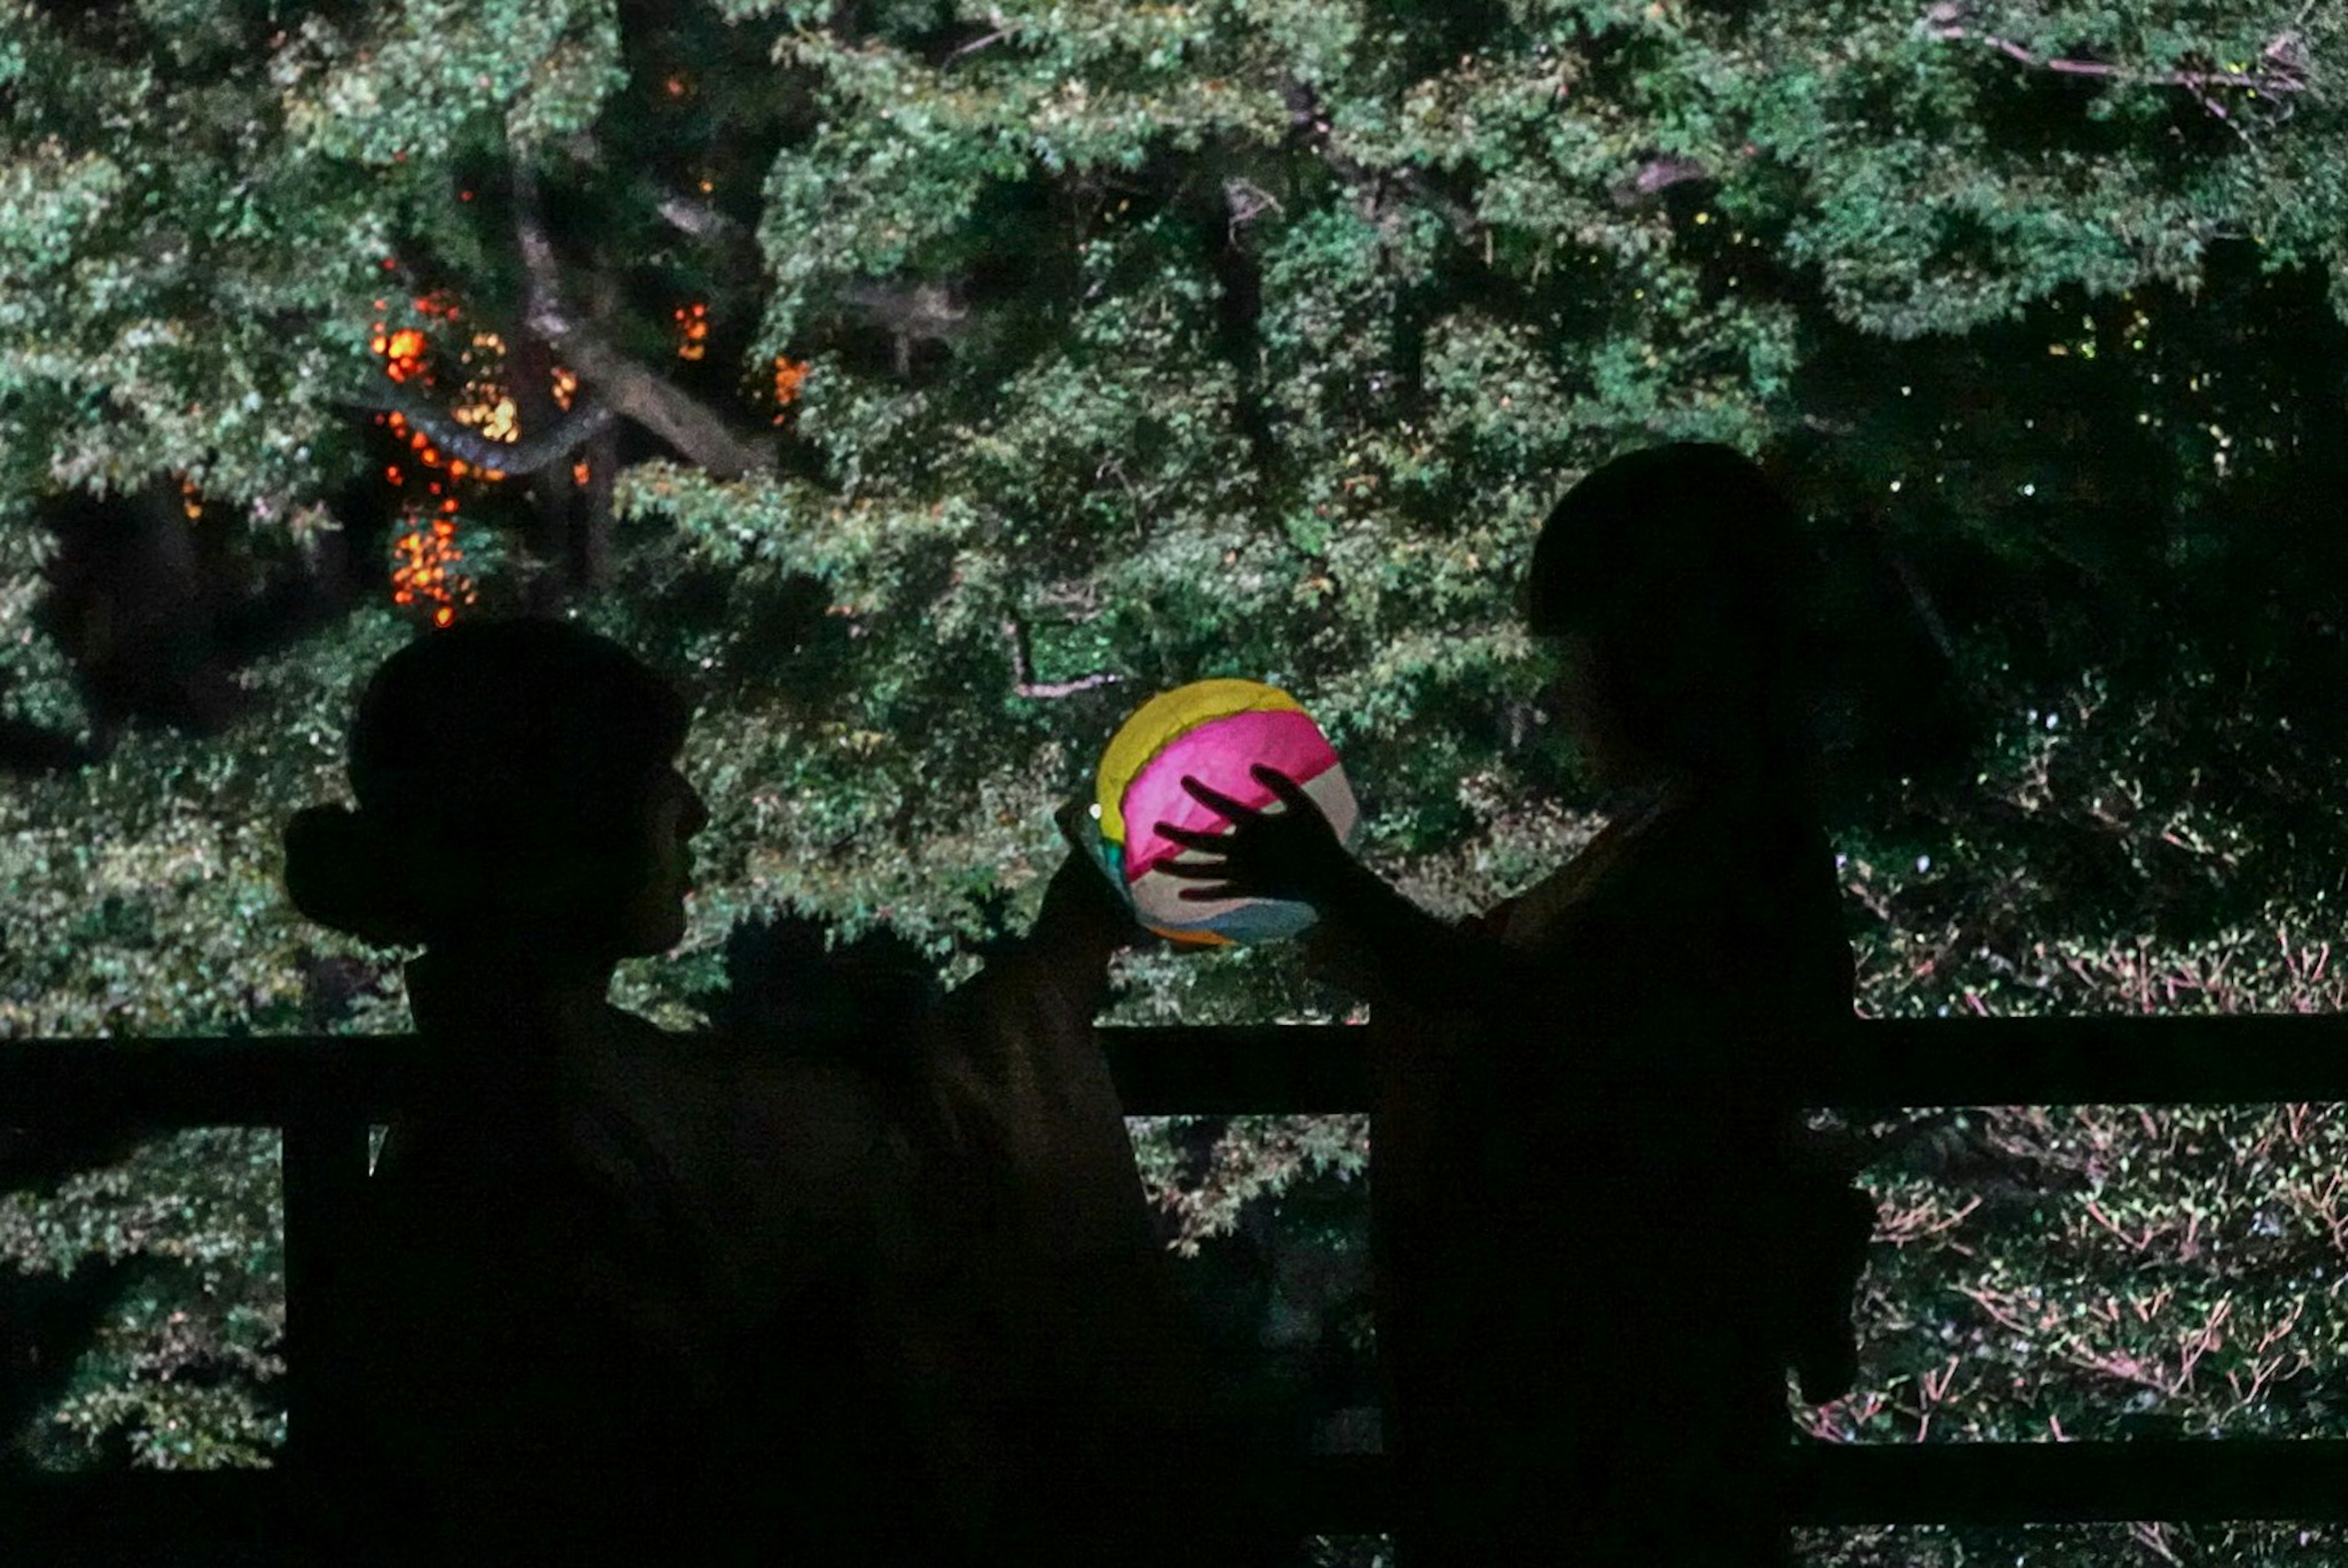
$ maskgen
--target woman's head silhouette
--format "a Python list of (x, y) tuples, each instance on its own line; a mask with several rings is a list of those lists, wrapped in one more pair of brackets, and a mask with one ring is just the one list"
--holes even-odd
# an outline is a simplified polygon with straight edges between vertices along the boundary
[(1714, 782), (1807, 792), (1816, 773), (1797, 629), (1800, 543), (1793, 507), (1749, 458), (1723, 445), (1676, 442), (1618, 456), (1587, 475), (1552, 509), (1534, 549), (1525, 603), (1529, 629), (1566, 647), (1565, 715), (1602, 776), (1621, 783), (1670, 770)]
[(701, 801), (675, 766), (690, 717), (683, 696), (633, 655), (603, 637), (559, 620), (472, 621), (429, 633), (390, 656), (366, 684), (350, 735), (348, 774), (357, 806), (309, 806), (286, 825), (286, 886), (295, 907), (311, 918), (376, 944), (510, 954), (523, 962), (591, 970), (625, 957), (663, 951), (683, 936), (685, 841), (707, 821)]

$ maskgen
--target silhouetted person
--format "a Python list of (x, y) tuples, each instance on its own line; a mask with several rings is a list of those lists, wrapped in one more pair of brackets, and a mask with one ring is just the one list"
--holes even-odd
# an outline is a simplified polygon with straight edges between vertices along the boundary
[(952, 1279), (913, 1303), (913, 1316), (953, 1339), (936, 1347), (965, 1408), (938, 1427), (964, 1447), (970, 1496), (991, 1508), (983, 1561), (1038, 1568), (1213, 1564), (1234, 1568), (1287, 1561), (1298, 1536), (1263, 1526), (1242, 1505), (1292, 1482), (1269, 1434), (1253, 1430), (1215, 1394), (1203, 1335), (1180, 1296), (1173, 1258), (1157, 1238), (1120, 1105), (1093, 1023), (1107, 999), (1110, 956), (1145, 937), (1075, 838), (1079, 818), (1064, 810), (1059, 825), (1071, 842), (1026, 939), (944, 1000), (931, 1033), (926, 1081), (942, 1132), (932, 1142), (959, 1173), (923, 1187), (970, 1240)]
[(726, 1040), (679, 1041), (604, 999), (618, 958), (665, 951), (685, 931), (685, 845), (706, 815), (675, 765), (688, 715), (677, 693), (614, 644), (558, 621), (461, 624), (396, 652), (367, 686), (350, 740), (355, 808), (311, 807), (287, 826), (287, 888), (305, 915), (381, 945), (424, 945), (407, 979), (435, 1098), (393, 1126), (377, 1164), (370, 1232), (352, 1285), (357, 1429), (336, 1459), (363, 1500), (351, 1536), (376, 1542), (376, 1561), (1061, 1564), (1189, 1561), (1232, 1457), (1204, 1396), (1197, 1344), (1152, 1230), (1119, 1106), (1092, 1030), (1112, 953), (1136, 932), (1094, 869), (1073, 854), (1051, 884), (1030, 937), (951, 995), (885, 955), (808, 982)]
[(336, 1459), (359, 1491), (349, 1547), (397, 1562), (880, 1563), (943, 1555), (944, 1527), (923, 1462), (885, 1385), (872, 1317), (890, 1211), (911, 1201), (872, 1153), (883, 1118), (855, 1072), (750, 1052), (695, 1052), (605, 1000), (618, 959), (665, 951), (684, 933), (688, 840), (706, 821), (704, 804), (675, 766), (689, 713), (678, 693), (613, 643), (561, 621), (467, 622), (400, 649), (367, 684), (349, 743), (355, 807), (309, 807), (286, 828), (288, 892), (305, 915), (381, 945), (423, 945), (406, 974), (433, 1098), (392, 1124), (371, 1184), (371, 1218), (350, 1279), (353, 1430)]
[(1605, 830), (1546, 882), (1457, 927), (1422, 912), (1349, 857), (1303, 791), (1268, 769), (1257, 776), (1287, 807), (1262, 813), (1189, 782), (1233, 825), (1224, 835), (1159, 830), (1203, 852), (1185, 897), (1271, 896), (1308, 900), (1323, 916), (1317, 956), (1372, 999), (1376, 1098), (1372, 1200), (1381, 1360), (1409, 1512), (1398, 1535), (1404, 1568), (1560, 1561), (1704, 1568), (1786, 1562), (1769, 1454), (1789, 1442), (1783, 1368), (1793, 1364), (1814, 1403), (1845, 1393), (1854, 1374), (1848, 1314), (1872, 1221), (1868, 1196), (1811, 1161), (1784, 1072), (1799, 1053), (1833, 1050), (1852, 1022), (1852, 977), (1833, 857), (1818, 822), (1795, 617), (1796, 537), (1790, 510), (1750, 462), (1726, 447), (1684, 444), (1636, 452), (1593, 471), (1557, 506), (1537, 543), (1529, 576), (1529, 629), (1562, 656), (1561, 713), (1611, 797)]

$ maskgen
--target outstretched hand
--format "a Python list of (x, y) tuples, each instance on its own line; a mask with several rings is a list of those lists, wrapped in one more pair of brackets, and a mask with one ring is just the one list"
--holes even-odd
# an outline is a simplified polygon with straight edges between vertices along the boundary
[(1081, 807), (1071, 804), (1056, 812), (1055, 822), (1070, 850), (1048, 886), (1034, 930), (1055, 943), (1081, 942), (1112, 948), (1129, 944), (1145, 935), (1101, 871), (1082, 839), (1091, 827)]
[(1278, 814), (1252, 809), (1188, 775), (1180, 781), (1188, 794), (1226, 819), (1229, 827), (1213, 833), (1185, 829), (1159, 821), (1155, 830), (1168, 840), (1213, 856), (1208, 860), (1163, 862), (1158, 868), (1167, 875), (1210, 885), (1183, 890), (1180, 898), (1196, 902), (1257, 897), (1306, 903), (1318, 907), (1334, 897), (1351, 862), (1337, 834), (1322, 810), (1296, 781), (1261, 763), (1251, 770), (1257, 781), (1271, 790), (1287, 809)]

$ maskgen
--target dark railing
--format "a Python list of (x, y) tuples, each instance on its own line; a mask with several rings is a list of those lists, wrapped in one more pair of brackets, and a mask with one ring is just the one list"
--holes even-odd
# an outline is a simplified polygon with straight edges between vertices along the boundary
[[(297, 1503), (307, 1433), (320, 1430), (321, 1302), (333, 1298), (335, 1245), (366, 1180), (368, 1128), (422, 1093), (408, 1038), (390, 1037), (0, 1040), (0, 1124), (101, 1132), (235, 1125), (283, 1128), (289, 1446), (277, 1470), (21, 1479), (0, 1483), (0, 1542), (69, 1543), (73, 1562), (257, 1563)], [(1849, 1050), (1811, 1063), (1788, 1088), (1807, 1104), (1853, 1110), (2001, 1104), (2348, 1102), (2348, 1017), (1877, 1020), (1853, 1030)], [(2090, 1521), (2348, 1520), (2348, 1440), (2230, 1440), (1841, 1446), (1790, 1438), (1785, 1484), (1793, 1518), (1804, 1523), (2005, 1523)], [(1357, 1033), (1336, 1026), (1104, 1030), (1109, 1066), (1129, 1114), (1332, 1113), (1369, 1110), (1368, 1076)], [(1233, 1501), (1311, 1533), (1379, 1533), (1392, 1518), (1385, 1460), (1374, 1454), (1303, 1459), (1295, 1474), (1265, 1478), (1264, 1496)]]

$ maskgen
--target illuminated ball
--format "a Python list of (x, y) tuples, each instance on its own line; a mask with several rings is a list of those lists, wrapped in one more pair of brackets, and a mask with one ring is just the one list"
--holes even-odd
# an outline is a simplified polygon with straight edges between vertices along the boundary
[(1180, 893), (1211, 884), (1167, 875), (1166, 863), (1210, 858), (1158, 834), (1158, 823), (1210, 834), (1223, 831), (1226, 820), (1182, 787), (1186, 774), (1252, 809), (1280, 813), (1287, 808), (1250, 770), (1265, 764), (1300, 784), (1343, 838), (1349, 838), (1359, 817), (1355, 801), (1329, 740), (1293, 698), (1269, 685), (1241, 679), (1200, 681), (1159, 695), (1138, 710), (1118, 731), (1100, 759), (1094, 807), (1100, 864), (1128, 897), (1141, 926), (1178, 943), (1201, 946), (1261, 943), (1297, 936), (1316, 919), (1309, 905), (1268, 899), (1184, 900)]

